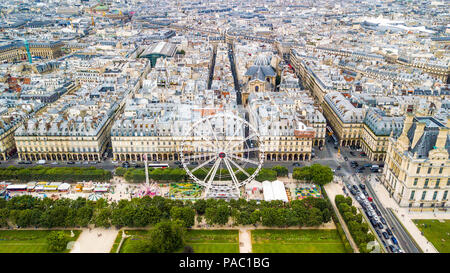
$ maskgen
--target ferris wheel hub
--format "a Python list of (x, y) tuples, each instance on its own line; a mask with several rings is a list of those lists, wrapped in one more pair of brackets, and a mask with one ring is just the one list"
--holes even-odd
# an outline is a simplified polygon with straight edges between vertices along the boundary
[(218, 156), (220, 157), (218, 158), (222, 158), (222, 159), (226, 157), (226, 154), (224, 152), (220, 152)]

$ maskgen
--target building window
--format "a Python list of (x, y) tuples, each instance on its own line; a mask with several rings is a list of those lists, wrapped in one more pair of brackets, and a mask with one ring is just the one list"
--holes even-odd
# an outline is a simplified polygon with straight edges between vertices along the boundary
[(410, 198), (410, 200), (413, 200), (414, 199), (415, 191), (414, 189), (411, 193)]
[(433, 200), (436, 200), (437, 195), (438, 191), (435, 191), (433, 195)]
[(439, 174), (442, 174), (443, 170), (443, 167), (440, 167), (439, 172)]
[(425, 179), (424, 188), (427, 188), (428, 186), (429, 179), (427, 179), (429, 178)]
[(435, 187), (438, 188), (440, 183), (440, 179), (439, 177), (436, 181)]
[(422, 195), (421, 200), (424, 200), (426, 196), (426, 191), (423, 191)]
[(446, 192), (445, 190), (442, 200), (446, 200), (447, 199), (448, 189)]
[(418, 181), (418, 178), (415, 178), (414, 181), (413, 186), (416, 186)]
[(421, 173), (420, 172), (420, 167), (418, 167), (416, 173), (417, 174)]
[(428, 172), (426, 173), (430, 174), (431, 173), (431, 169), (433, 168), (429, 167), (428, 170)]
[(447, 186), (450, 186), (450, 178), (448, 178), (447, 182)]

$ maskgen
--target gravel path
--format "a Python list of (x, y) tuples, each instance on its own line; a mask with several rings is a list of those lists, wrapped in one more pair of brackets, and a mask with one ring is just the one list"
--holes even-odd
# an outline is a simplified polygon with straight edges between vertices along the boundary
[(116, 238), (118, 233), (118, 230), (111, 228), (109, 229), (95, 228), (93, 229), (83, 229), (83, 230), (78, 239), (75, 243), (70, 253), (109, 253)]

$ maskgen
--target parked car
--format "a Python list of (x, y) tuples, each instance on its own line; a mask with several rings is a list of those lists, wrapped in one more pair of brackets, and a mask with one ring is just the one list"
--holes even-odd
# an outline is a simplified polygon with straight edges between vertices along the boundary
[(362, 165), (367, 168), (369, 168), (373, 165), (369, 163), (367, 164)]
[(375, 209), (376, 214), (379, 216), (381, 216), (381, 213), (379, 209)]
[(182, 164), (181, 161), (175, 161), (174, 164), (177, 165), (181, 165)]
[(373, 201), (372, 197), (369, 197), (367, 198), (369, 202), (373, 202)]
[(380, 217), (380, 221), (385, 225), (387, 224), (384, 218), (382, 217)]
[(381, 238), (382, 236), (381, 231), (377, 229), (376, 230), (377, 235)]
[(341, 170), (341, 166), (339, 164), (336, 169), (337, 170)]
[(32, 164), (32, 161), (21, 161), (17, 164)]
[(357, 194), (356, 193), (353, 189), (350, 189), (350, 193), (353, 195)]
[(396, 245), (398, 245), (398, 243), (397, 239), (393, 236), (391, 238), (392, 242)]
[(346, 156), (344, 156), (344, 160), (347, 161), (348, 161), (348, 157)]
[(388, 233), (384, 231), (385, 232), (382, 232), (383, 237), (387, 240), (388, 238), (389, 240), (389, 237)]
[(376, 227), (377, 226), (377, 222), (372, 218), (371, 217), (370, 221), (372, 225), (372, 226)]
[(191, 165), (195, 166), (198, 165), (200, 164), (196, 161), (192, 161), (194, 162), (190, 162), (190, 166)]
[(362, 192), (365, 196), (366, 197), (368, 197), (368, 192), (367, 191), (363, 189)]
[(52, 162), (51, 165), (58, 165), (60, 163), (56, 162)]
[(359, 184), (359, 187), (363, 190), (365, 190), (366, 186), (363, 184)]
[(72, 161), (68, 161), (67, 164), (71, 165), (76, 163)]
[(393, 235), (392, 231), (388, 228), (386, 228), (386, 231), (388, 235), (392, 236)]
[(295, 161), (292, 165), (296, 167), (300, 167), (302, 165), (300, 163), (296, 162)]
[(383, 224), (381, 222), (377, 222), (377, 226), (379, 229), (383, 229)]
[(377, 205), (374, 203), (371, 204), (371, 205), (373, 209), (377, 209)]
[(391, 252), (396, 253), (397, 250), (395, 246), (394, 245), (390, 245), (388, 246)]
[(350, 155), (355, 156), (355, 153), (352, 151), (350, 151)]
[(366, 156), (366, 153), (365, 152), (361, 152), (360, 154), (362, 157)]

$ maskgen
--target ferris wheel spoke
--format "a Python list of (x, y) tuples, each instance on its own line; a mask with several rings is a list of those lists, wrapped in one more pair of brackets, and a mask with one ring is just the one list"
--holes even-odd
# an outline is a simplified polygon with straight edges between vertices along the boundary
[(248, 148), (243, 150), (235, 151), (230, 151), (229, 153), (235, 154), (238, 153), (243, 153), (255, 151), (260, 151), (260, 148), (256, 147), (252, 148)]
[(209, 147), (201, 146), (197, 145), (199, 144), (195, 144), (192, 141), (185, 144), (185, 146), (191, 146), (197, 148), (202, 148), (202, 149), (206, 148), (210, 148), (212, 150), (216, 150), (217, 148), (211, 140), (211, 139), (204, 138), (204, 136), (201, 136), (201, 144), (204, 145), (208, 146)]
[[(186, 156), (184, 158), (189, 160), (194, 159), (198, 159), (202, 157), (206, 157), (208, 155), (204, 154), (202, 154), (198, 155)], [(211, 151), (210, 154), (212, 153)]]
[(235, 130), (233, 135), (224, 147), (228, 147), (233, 139), (236, 135), (239, 130), (240, 129), (236, 130)]
[(260, 164), (259, 163), (259, 162), (252, 160), (237, 156), (232, 154), (228, 154), (229, 157), (242, 161), (246, 162), (256, 165)]
[(209, 126), (213, 136), (214, 136), (214, 138), (217, 144), (219, 144), (219, 141), (213, 127), (212, 126), (211, 122), (210, 122), (209, 118), (207, 119), (206, 120)]
[(235, 175), (234, 170), (232, 169), (228, 159), (226, 158), (224, 158), (224, 162), (230, 174), (231, 178), (234, 183), (236, 188), (240, 187), (237, 185), (239, 185), (239, 181)]
[(246, 175), (248, 177), (252, 176), (246, 172), (240, 165), (236, 163), (232, 160), (229, 160), (229, 162), (230, 162), (239, 169), (235, 172), (234, 172), (235, 174), (239, 172), (240, 171)]
[(212, 161), (217, 159), (217, 157), (212, 157), (212, 158), (202, 163), (198, 166), (191, 170), (192, 173), (201, 168)]
[[(244, 145), (246, 141), (252, 138), (257, 136), (257, 134), (256, 133), (249, 135), (249, 136), (242, 140), (242, 143), (244, 143)], [(228, 152), (232, 151), (234, 148), (240, 144), (241, 144), (241, 143), (241, 142), (237, 142), (239, 143), (235, 144), (232, 146), (228, 148), (227, 149)]]
[(206, 183), (206, 181), (209, 177), (209, 179), (207, 183), (210, 187), (211, 182), (213, 181), (217, 171), (220, 165), (222, 159), (220, 157), (219, 160), (216, 161), (214, 165), (208, 173), (205, 178), (203, 182), (204, 183)]

